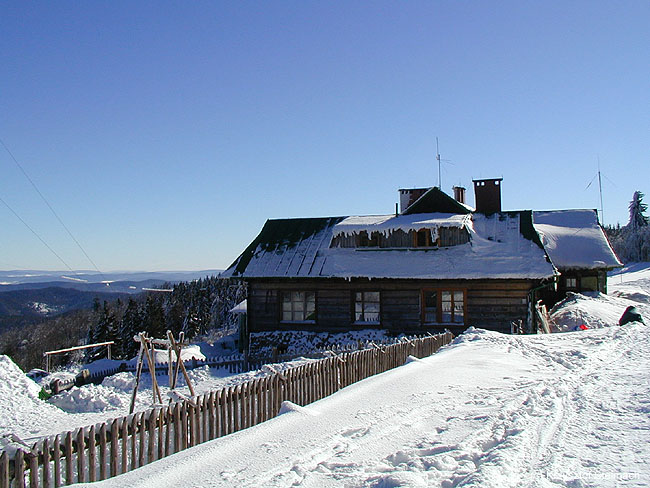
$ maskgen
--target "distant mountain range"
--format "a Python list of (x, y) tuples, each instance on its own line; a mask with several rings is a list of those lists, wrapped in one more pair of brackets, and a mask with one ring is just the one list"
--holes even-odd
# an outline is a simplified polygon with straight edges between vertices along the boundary
[(0, 293), (9, 291), (24, 290), (30, 290), (53, 287), (67, 288), (82, 291), (88, 291), (108, 293), (139, 293), (145, 288), (150, 288), (160, 286), (166, 282), (175, 283), (182, 281), (191, 281), (208, 276), (218, 275), (222, 270), (215, 270), (185, 271), (133, 272), (113, 272), (100, 274), (96, 272), (86, 271), (80, 271), (75, 273), (65, 272), (32, 270), (26, 271), (0, 271)]
[(148, 289), (161, 287), (165, 283), (173, 284), (182, 281), (191, 281), (219, 274), (221, 270), (200, 270), (202, 271), (116, 272), (100, 274), (86, 271), (74, 273), (43, 271), (0, 271), (0, 330), (11, 327), (27, 325), (74, 310), (91, 308), (95, 297), (104, 300), (112, 300), (120, 297), (124, 299), (130, 294), (142, 293)]

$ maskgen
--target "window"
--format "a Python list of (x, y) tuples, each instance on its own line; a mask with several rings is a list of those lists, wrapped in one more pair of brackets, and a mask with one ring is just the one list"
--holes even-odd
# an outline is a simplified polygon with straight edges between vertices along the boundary
[(463, 324), (465, 312), (465, 292), (462, 290), (423, 290), (422, 295), (422, 321), (424, 325), (453, 323), (458, 324)]
[(437, 305), (438, 301), (437, 299), (438, 293), (434, 290), (425, 290), (423, 293), (423, 320), (425, 324), (433, 324), (438, 322), (437, 313)]
[(315, 292), (302, 291), (283, 292), (282, 303), (282, 321), (289, 322), (315, 322), (316, 317), (315, 296)]
[(376, 291), (355, 292), (354, 309), (354, 322), (376, 323), (380, 323), (380, 292)]
[(421, 229), (414, 233), (413, 242), (413, 247), (433, 247), (437, 245), (437, 242), (432, 240), (432, 235), (430, 229)]
[(577, 278), (566, 278), (565, 280), (567, 290), (568, 289), (576, 289), (577, 287)]
[(357, 247), (379, 247), (379, 232), (372, 232), (370, 239), (367, 231), (361, 231), (358, 235)]

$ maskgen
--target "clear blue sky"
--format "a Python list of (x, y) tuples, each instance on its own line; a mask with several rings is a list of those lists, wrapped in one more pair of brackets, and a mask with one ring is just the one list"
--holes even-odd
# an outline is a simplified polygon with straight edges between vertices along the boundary
[[(472, 205), (471, 178), (502, 176), (504, 209), (598, 208), (597, 181), (585, 191), (601, 163), (606, 223), (627, 222), (627, 205), (636, 189), (650, 195), (650, 2), (645, 1), (381, 2), (120, 2), (2, 2), (0, 9), (0, 137), (101, 271), (226, 268), (258, 233), (267, 218), (392, 213), (400, 188), (437, 185), (435, 136), (439, 137), (443, 166), (442, 189), (450, 193), (453, 184), (466, 185)], [(93, 268), (29, 183), (4, 148), (0, 147), (0, 195), (74, 270)], [(63, 265), (4, 205), (0, 204), (0, 269), (65, 269)]]

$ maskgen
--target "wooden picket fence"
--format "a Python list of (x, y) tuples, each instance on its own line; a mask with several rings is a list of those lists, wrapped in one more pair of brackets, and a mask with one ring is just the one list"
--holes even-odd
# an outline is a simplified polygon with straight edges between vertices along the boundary
[(303, 406), (325, 397), (353, 383), (404, 364), (408, 356), (424, 357), (432, 354), (452, 340), (453, 335), (447, 332), (439, 335), (404, 340), (396, 344), (340, 354), (311, 362), (244, 383), (194, 397), (186, 401), (150, 409), (104, 423), (44, 438), (34, 443), (31, 448), (19, 449), (12, 453), (4, 450), (0, 456), (0, 488), (27, 487), (34, 488), (58, 486), (101, 480), (127, 472), (190, 447), (258, 424), (276, 416), (284, 400)]

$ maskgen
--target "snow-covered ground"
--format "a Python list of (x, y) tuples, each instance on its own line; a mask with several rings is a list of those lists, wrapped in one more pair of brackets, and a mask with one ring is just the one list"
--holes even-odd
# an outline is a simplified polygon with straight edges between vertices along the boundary
[[(649, 296), (641, 285), (635, 289), (641, 301), (630, 301), (628, 292), (616, 296), (623, 288), (611, 283), (612, 296), (574, 299), (573, 310), (594, 322), (588, 330), (541, 336), (509, 336), (477, 329), (470, 330), (434, 356), (416, 361), (356, 384), (304, 408), (285, 404), (285, 413), (265, 423), (188, 450), (98, 485), (117, 487), (212, 486), (391, 487), (415, 487), (438, 486), (506, 487), (517, 486), (552, 487), (650, 486), (650, 330), (639, 322), (620, 327), (616, 323), (628, 304), (634, 304), (645, 317), (650, 317)], [(634, 284), (624, 279), (625, 290), (634, 289)], [(639, 279), (647, 280), (650, 276), (646, 271)]]
[[(650, 324), (650, 266), (610, 279), (610, 295), (574, 296), (552, 314), (559, 330), (570, 330), (583, 323), (590, 329), (543, 336), (510, 336), (473, 328), (437, 354), (358, 383), (304, 408), (286, 404), (281, 415), (263, 424), (195, 447), (98, 485), (119, 487), (212, 486), (396, 487), (400, 486), (553, 487), (650, 486), (650, 333), (648, 326), (636, 323), (620, 327), (616, 324), (626, 307), (634, 304)], [(123, 406), (112, 406), (109, 393), (128, 398), (131, 377), (125, 373), (106, 380), (102, 386), (81, 389), (69, 395), (88, 395), (66, 407), (73, 411), (97, 401), (92, 413), (68, 413), (37, 399), (38, 389), (6, 358), (0, 360), (0, 370), (5, 381), (0, 383), (0, 399), (11, 398), (0, 417), (0, 433), (11, 431), (27, 438), (85, 425), (122, 414)], [(199, 392), (243, 380), (223, 373), (196, 370), (192, 373)], [(142, 409), (151, 402), (151, 392), (146, 390), (140, 395)], [(248, 373), (248, 377), (267, 373), (261, 371)]]

